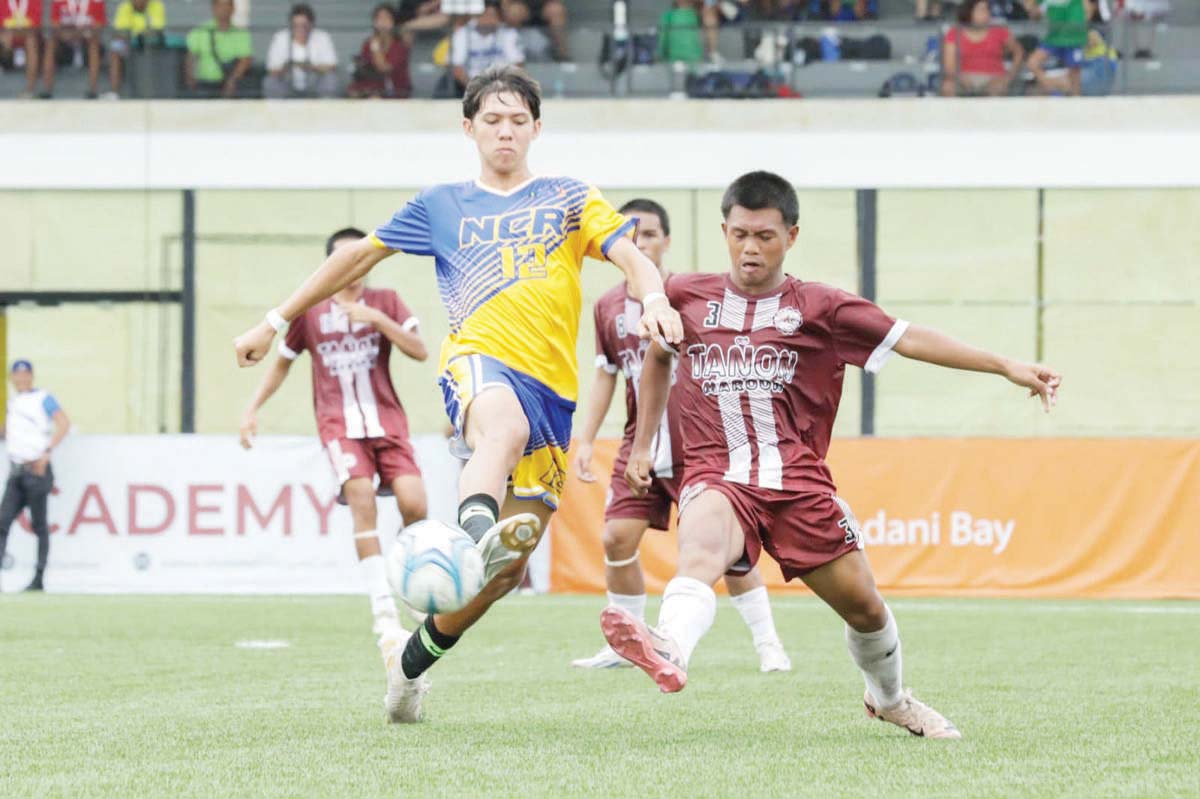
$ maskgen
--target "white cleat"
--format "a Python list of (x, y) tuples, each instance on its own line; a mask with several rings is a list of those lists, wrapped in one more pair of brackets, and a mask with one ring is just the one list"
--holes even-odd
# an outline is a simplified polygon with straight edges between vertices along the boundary
[(792, 664), (780, 641), (777, 640), (763, 644), (757, 648), (760, 660), (760, 671), (763, 673), (792, 671)]
[(883, 708), (868, 690), (864, 696), (864, 706), (868, 717), (888, 722), (905, 729), (914, 736), (941, 739), (960, 739), (962, 735), (955, 725), (931, 707), (912, 696), (911, 690), (907, 689), (903, 692), (900, 702), (891, 708)]
[(481, 537), (477, 545), (484, 563), (484, 583), (488, 583), (507, 565), (526, 555), (536, 547), (542, 524), (536, 515), (529, 513), (520, 513), (497, 522)]
[(386, 714), (389, 723), (417, 723), (423, 719), (422, 701), (430, 686), (429, 681), (424, 674), (415, 679), (410, 679), (405, 676), (401, 666), (402, 654), (409, 637), (406, 633), (397, 639), (389, 638), (380, 640), (380, 647), (384, 654), (385, 665), (387, 672), (387, 690), (384, 700)]
[(590, 657), (573, 660), (571, 666), (584, 669), (603, 669), (632, 667), (633, 664), (616, 653), (611, 646), (606, 645), (596, 654)]

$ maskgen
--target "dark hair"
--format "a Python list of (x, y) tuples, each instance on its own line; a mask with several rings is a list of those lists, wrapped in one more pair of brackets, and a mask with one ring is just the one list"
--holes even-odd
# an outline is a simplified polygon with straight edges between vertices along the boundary
[(326, 243), (326, 252), (327, 256), (332, 253), (337, 242), (344, 239), (360, 239), (365, 238), (367, 234), (363, 231), (354, 227), (347, 227), (338, 230), (329, 236)]
[(665, 208), (655, 201), (647, 198), (636, 198), (627, 202), (619, 208), (619, 214), (628, 215), (632, 212), (652, 213), (658, 217), (665, 236), (670, 236), (670, 227), (669, 218)]
[(386, 12), (391, 16), (394, 26), (398, 19), (397, 9), (388, 3), (380, 3), (372, 9), (371, 18), (372, 22), (380, 12)]
[(517, 95), (528, 108), (534, 120), (540, 119), (541, 92), (539, 84), (522, 69), (512, 65), (496, 65), (488, 68), (471, 79), (466, 86), (463, 98), (462, 110), (464, 119), (474, 119), (487, 96), (508, 92)]
[(961, 25), (968, 26), (972, 24), (972, 20), (974, 9), (978, 4), (982, 3), (987, 4), (989, 0), (967, 0), (960, 5), (957, 15), (958, 23)]
[(738, 177), (727, 189), (722, 199), (721, 208), (723, 217), (727, 219), (733, 206), (740, 206), (750, 210), (758, 210), (772, 208), (779, 210), (788, 228), (797, 224), (799, 213), (799, 206), (797, 194), (791, 184), (781, 176), (767, 171), (754, 171)]
[(308, 20), (310, 24), (315, 24), (315, 13), (311, 5), (307, 3), (296, 3), (291, 8), (288, 19), (294, 18), (296, 16), (304, 16)]

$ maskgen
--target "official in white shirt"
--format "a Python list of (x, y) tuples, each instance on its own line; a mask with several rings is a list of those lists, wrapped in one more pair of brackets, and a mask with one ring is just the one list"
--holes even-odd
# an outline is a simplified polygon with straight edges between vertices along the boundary
[(519, 34), (515, 29), (503, 25), (499, 0), (486, 0), (482, 14), (455, 30), (451, 39), (450, 60), (455, 80), (461, 89), (475, 76), (491, 66), (498, 64), (520, 66), (526, 61)]
[(8, 398), (5, 431), (9, 470), (3, 498), (0, 502), (0, 565), (4, 560), (9, 530), (22, 510), (27, 507), (30, 512), (33, 529), (38, 538), (38, 558), (34, 577), (26, 591), (42, 591), (49, 548), (49, 529), (47, 519), (47, 499), (53, 486), (53, 473), (50, 463), (51, 452), (65, 437), (69, 429), (69, 419), (56, 400), (49, 392), (34, 387), (33, 367), (28, 360), (17, 360), (12, 365), (9, 377), (15, 392)]
[(315, 13), (308, 3), (299, 3), (290, 8), (290, 28), (277, 31), (272, 38), (266, 61), (267, 74), (264, 79), (263, 90), (266, 98), (281, 99), (293, 97), (333, 97), (339, 94), (336, 53), (332, 37), (324, 30), (315, 28)]

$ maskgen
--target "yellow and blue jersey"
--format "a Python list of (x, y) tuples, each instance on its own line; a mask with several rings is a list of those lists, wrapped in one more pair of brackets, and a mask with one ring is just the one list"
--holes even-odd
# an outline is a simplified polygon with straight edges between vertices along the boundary
[(580, 276), (583, 257), (603, 258), (616, 240), (632, 231), (633, 223), (617, 213), (593, 186), (571, 178), (538, 177), (504, 194), (472, 182), (440, 185), (422, 192), (374, 232), (376, 246), (435, 257), (440, 294), (450, 320), (450, 333), (440, 353), (442, 370), (455, 357), (472, 354), (487, 355), (537, 380), (559, 396), (573, 402), (579, 389), (576, 344), (582, 302)]
[(530, 434), (523, 457), (510, 477), (514, 496), (557, 506), (567, 472), (567, 457), (578, 379), (576, 344), (582, 301), (580, 273), (584, 256), (603, 258), (617, 240), (633, 231), (634, 223), (618, 214), (592, 185), (568, 178), (535, 178), (509, 192), (500, 193), (475, 183), (441, 185), (420, 193), (371, 237), (377, 246), (435, 258), (440, 295), (450, 320), (450, 332), (441, 350), (439, 381), (456, 436), (451, 446), (460, 457), (469, 454), (462, 440), (465, 414), (474, 398), (491, 387), (502, 386), (514, 392), (529, 422)]

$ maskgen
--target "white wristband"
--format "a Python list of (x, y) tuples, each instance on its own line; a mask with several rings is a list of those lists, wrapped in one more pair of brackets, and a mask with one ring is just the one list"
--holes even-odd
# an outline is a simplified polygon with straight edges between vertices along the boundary
[(667, 296), (662, 292), (651, 292), (642, 299), (642, 303), (643, 307), (648, 306), (651, 302), (666, 301), (668, 300)]
[(288, 321), (284, 319), (277, 309), (272, 309), (267, 312), (265, 319), (270, 326), (278, 333), (285, 333), (288, 329), (289, 325)]

